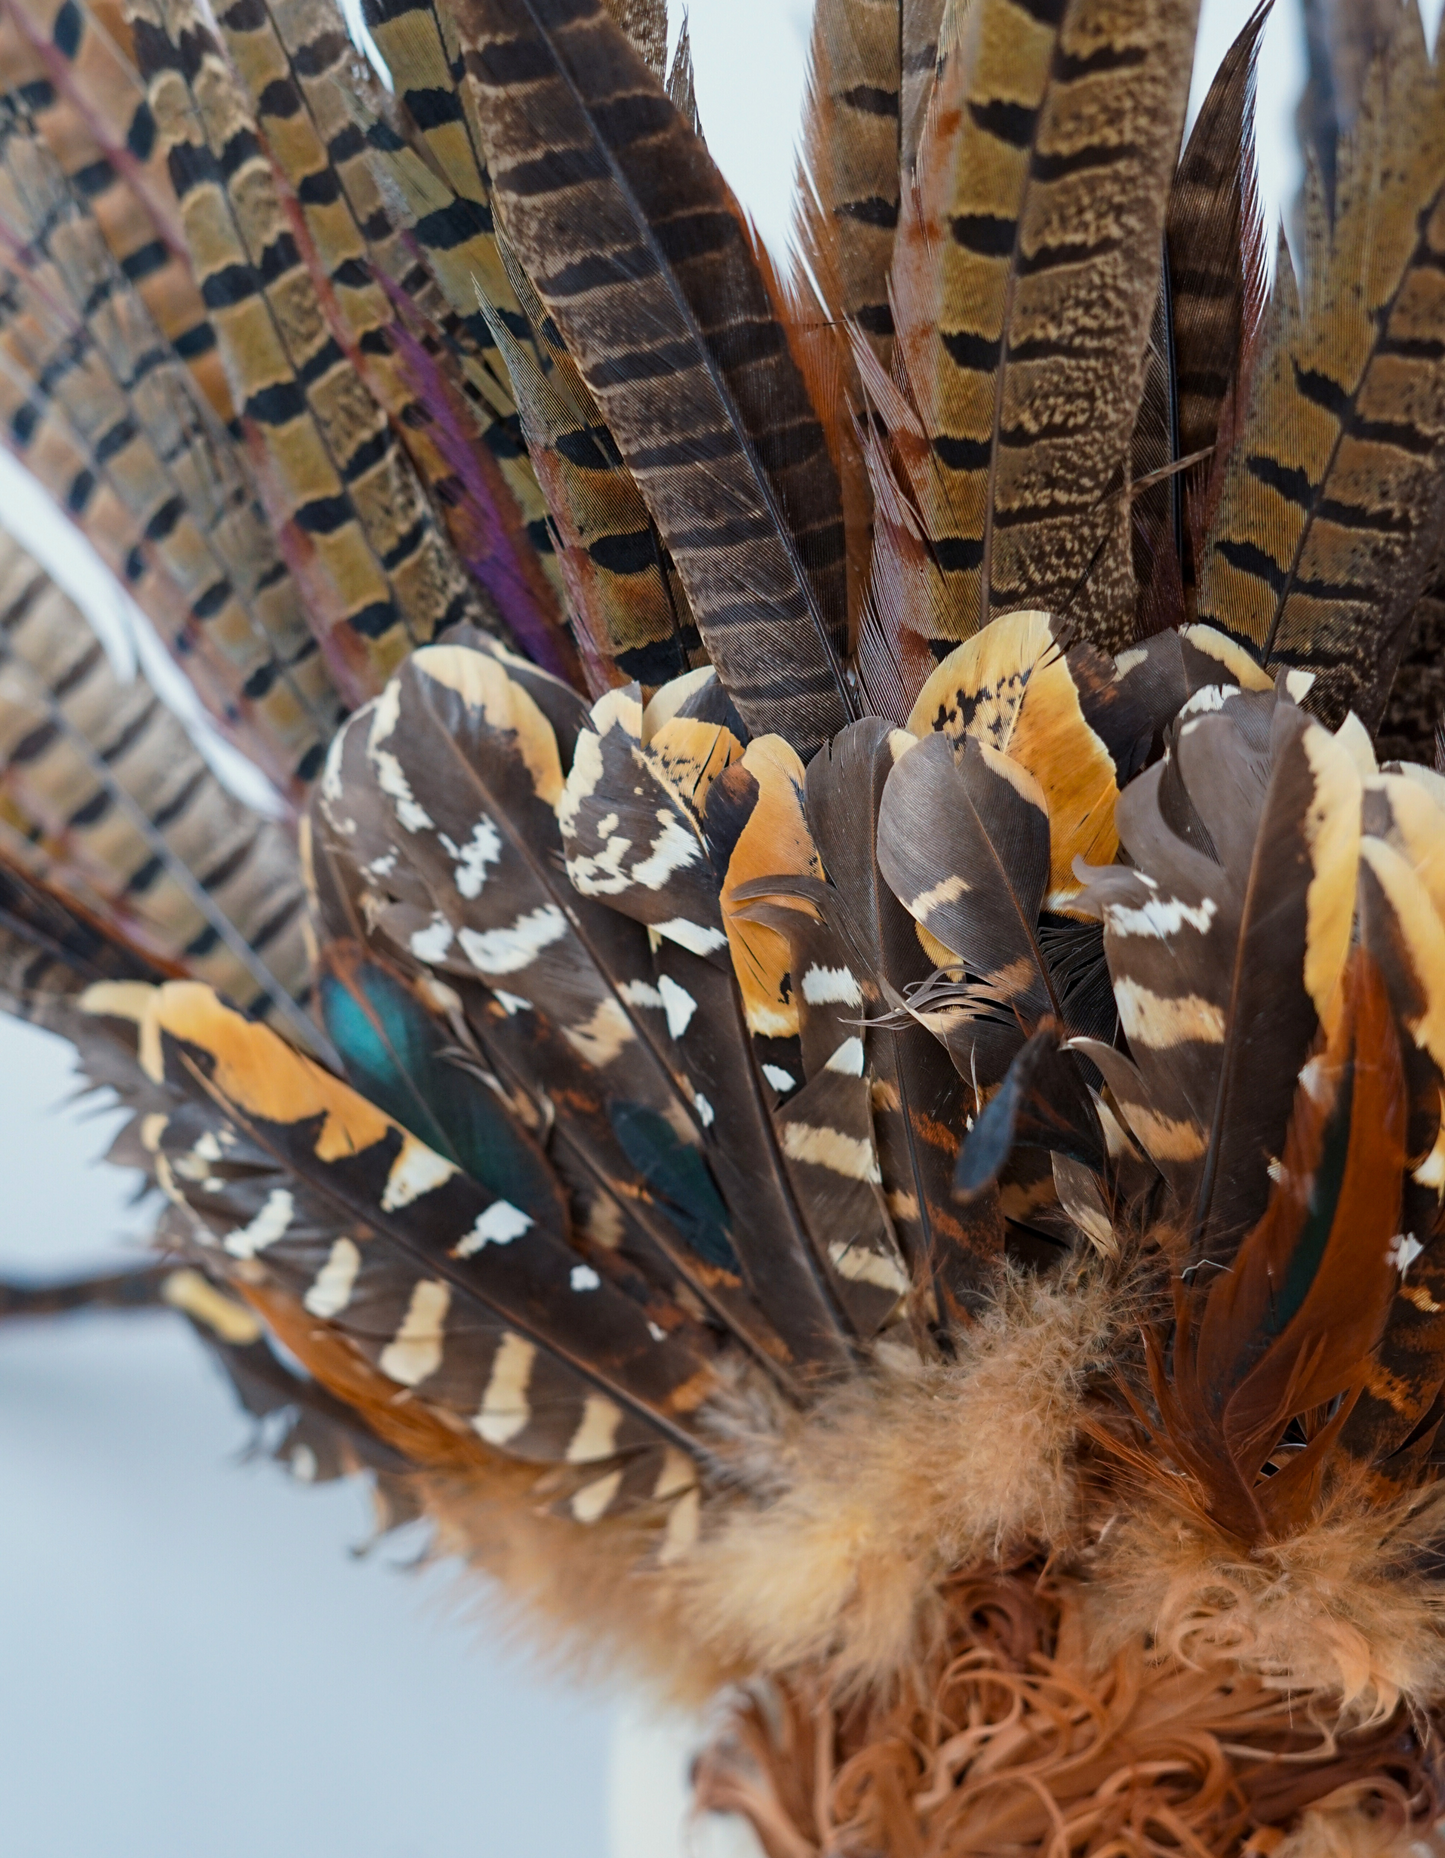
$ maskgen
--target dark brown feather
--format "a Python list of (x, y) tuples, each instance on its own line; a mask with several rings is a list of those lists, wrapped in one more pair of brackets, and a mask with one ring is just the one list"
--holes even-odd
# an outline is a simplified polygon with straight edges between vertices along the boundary
[(842, 672), (846, 619), (843, 523), (838, 481), (816, 416), (759, 272), (737, 205), (696, 137), (684, 126), (655, 79), (596, 0), (579, 7), (548, 0), (465, 0), (459, 12), (497, 206), (513, 246), (563, 333), (677, 564), (705, 645), (750, 729), (783, 733), (805, 756), (848, 719), (854, 703)]

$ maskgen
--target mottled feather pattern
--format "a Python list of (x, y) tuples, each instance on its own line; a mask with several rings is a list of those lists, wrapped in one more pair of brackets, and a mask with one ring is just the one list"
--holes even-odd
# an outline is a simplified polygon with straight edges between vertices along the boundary
[(964, 14), (959, 51), (945, 68), (899, 233), (893, 292), (900, 379), (909, 390), (930, 446), (910, 477), (939, 585), (928, 612), (914, 616), (913, 630), (957, 642), (1008, 608), (1036, 604), (1069, 609), (1104, 644), (1128, 644), (1119, 616), (1133, 603), (1126, 504), (1113, 496), (1141, 392), (1146, 343), (1155, 302), (1164, 216), (1156, 175), (1173, 163), (1182, 126), (1193, 15), (1189, 5), (1127, 8), (1073, 4), (1023, 16), (1010, 0), (991, 1)]

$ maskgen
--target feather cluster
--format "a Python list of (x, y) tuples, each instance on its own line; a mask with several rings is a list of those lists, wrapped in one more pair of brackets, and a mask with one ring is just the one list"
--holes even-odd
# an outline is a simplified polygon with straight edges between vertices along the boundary
[(370, 1475), (386, 1528), (421, 1516), (548, 1643), (721, 1711), (696, 1777), (701, 1804), (749, 1816), (769, 1857), (1401, 1853), (1445, 1811), (1445, 808), (1439, 576), (1445, 507), (1445, 98), (1412, 7), (1319, 21), (1299, 275), (1283, 243), (1267, 291), (1251, 129), (1261, 10), (1224, 60), (1181, 154), (1196, 16), (1190, 0), (817, 0), (793, 266), (777, 270), (705, 149), (684, 31), (670, 64), (661, 0), (362, 0), (393, 89), (371, 80), (328, 0), (237, 0), (213, 17), (188, 0), (0, 4), (0, 381), (4, 437), (127, 581), (218, 725), (275, 783), (278, 818), (261, 822), (227, 794), (145, 686), (121, 686), (79, 617), (17, 548), (0, 560), (0, 982), (6, 1006), (62, 1032), (133, 1114), (114, 1151), (163, 1193), (159, 1262), (129, 1280), (5, 1290), (0, 1315), (160, 1300), (186, 1315), (299, 1476)]

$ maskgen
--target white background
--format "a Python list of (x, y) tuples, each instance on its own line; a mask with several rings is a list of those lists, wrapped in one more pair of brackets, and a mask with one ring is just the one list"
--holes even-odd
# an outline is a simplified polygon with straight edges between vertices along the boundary
[[(5, 1858), (453, 1858), (507, 1853), (508, 1858), (659, 1858), (745, 1849), (724, 1832), (684, 1833), (682, 1775), (690, 1725), (652, 1723), (646, 1701), (538, 1670), (508, 1638), (504, 1609), (447, 1570), (395, 1572), (396, 1549), (354, 1558), (370, 1524), (354, 1487), (301, 1491), (266, 1463), (239, 1464), (248, 1431), (215, 1374), (182, 1328), (165, 1318), (101, 1319), (0, 1334), (0, 1837)], [(126, 1206), (130, 1178), (93, 1164), (108, 1127), (61, 1107), (69, 1087), (67, 1051), (43, 1035), (0, 1019), (0, 1267), (50, 1269), (90, 1263), (145, 1235), (148, 1211)], [(775, 250), (784, 243), (809, 12), (801, 0), (692, 0), (691, 23), (702, 125), (714, 154)], [(69, 528), (0, 453), (0, 517), (96, 614), (117, 654), (129, 652), (123, 600)], [(1277, 0), (1261, 63), (1260, 132), (1265, 212), (1275, 221), (1299, 184), (1291, 117), (1303, 74), (1296, 0)], [(1194, 101), (1250, 9), (1242, 0), (1205, 0)]]

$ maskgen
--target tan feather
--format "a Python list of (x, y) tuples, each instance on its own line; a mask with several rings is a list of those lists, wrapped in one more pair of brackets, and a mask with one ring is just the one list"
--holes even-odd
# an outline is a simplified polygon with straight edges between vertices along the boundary
[(1352, 706), (1372, 729), (1383, 711), (1437, 541), (1441, 446), (1445, 441), (1445, 366), (1431, 346), (1440, 311), (1436, 247), (1445, 197), (1445, 115), (1418, 25), (1402, 12), (1389, 57), (1373, 74), (1357, 139), (1342, 152), (1333, 225), (1319, 206), (1311, 220), (1309, 257), (1300, 292), (1281, 254), (1268, 335), (1248, 419), (1230, 462), (1203, 565), (1199, 615), (1249, 645), (1267, 667), (1296, 666), (1318, 674), (1309, 702), (1334, 723)]
[(1113, 498), (1139, 399), (1164, 226), (1165, 190), (1182, 128), (1195, 9), (1187, 3), (1093, 6), (1082, 0), (1024, 29), (1010, 0), (984, 0), (963, 14), (960, 48), (939, 82), (914, 189), (906, 193), (892, 280), (899, 366), (931, 448), (909, 480), (929, 544), (931, 585), (911, 618), (912, 629), (942, 641), (961, 641), (1009, 606), (1048, 605), (1076, 619), (1100, 642), (1116, 646), (1132, 641), (1127, 504)]

